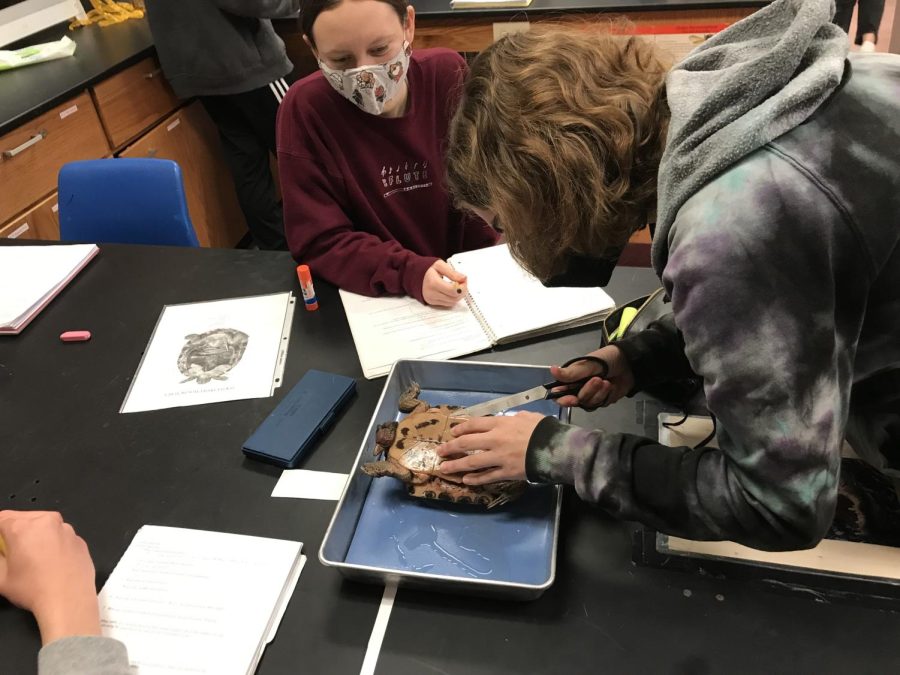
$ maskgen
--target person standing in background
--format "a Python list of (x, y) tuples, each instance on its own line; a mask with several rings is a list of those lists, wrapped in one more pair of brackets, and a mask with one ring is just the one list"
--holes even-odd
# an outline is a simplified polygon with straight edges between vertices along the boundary
[(855, 44), (860, 45), (860, 52), (874, 52), (877, 41), (878, 29), (882, 19), (884, 8), (884, 0), (836, 0), (836, 11), (833, 22), (849, 34), (854, 6), (858, 4), (857, 26)]
[(282, 41), (274, 31), (271, 19), (296, 17), (299, 12), (299, 0), (152, 0), (146, 3), (146, 10), (161, 66), (175, 93), (182, 98), (198, 97), (218, 128), (227, 163), (234, 179), (237, 195), (255, 245), (262, 250), (286, 250), (282, 212), (270, 164), (270, 153), (276, 153), (275, 124), (278, 107), (289, 86), (285, 79), (293, 69)]

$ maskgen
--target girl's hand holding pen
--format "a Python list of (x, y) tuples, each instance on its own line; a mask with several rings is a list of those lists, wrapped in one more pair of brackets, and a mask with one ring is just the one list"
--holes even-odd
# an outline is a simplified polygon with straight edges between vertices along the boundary
[(427, 305), (439, 307), (452, 307), (466, 295), (466, 276), (460, 273), (444, 260), (437, 260), (427, 271), (423, 280), (423, 296)]

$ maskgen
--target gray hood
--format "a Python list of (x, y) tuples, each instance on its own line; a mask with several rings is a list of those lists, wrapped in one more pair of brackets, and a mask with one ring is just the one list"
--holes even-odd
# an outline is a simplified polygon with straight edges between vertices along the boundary
[(745, 156), (801, 124), (812, 115), (840, 83), (849, 46), (847, 35), (831, 22), (834, 12), (834, 0), (778, 0), (709, 39), (669, 73), (666, 84), (671, 117), (667, 145), (659, 170), (656, 232), (651, 250), (654, 269), (661, 276), (667, 260), (669, 230), (681, 206), (706, 183)]

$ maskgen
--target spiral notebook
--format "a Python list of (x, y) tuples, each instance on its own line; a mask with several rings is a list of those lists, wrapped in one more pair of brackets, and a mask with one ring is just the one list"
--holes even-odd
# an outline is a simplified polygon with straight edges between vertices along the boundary
[(468, 293), (464, 300), (451, 309), (428, 307), (409, 297), (368, 297), (344, 291), (340, 293), (365, 378), (370, 379), (386, 375), (397, 359), (447, 359), (488, 349), (495, 346), (601, 321), (615, 306), (613, 299), (601, 288), (547, 288), (515, 262), (505, 244), (453, 255), (447, 262), (468, 277)]

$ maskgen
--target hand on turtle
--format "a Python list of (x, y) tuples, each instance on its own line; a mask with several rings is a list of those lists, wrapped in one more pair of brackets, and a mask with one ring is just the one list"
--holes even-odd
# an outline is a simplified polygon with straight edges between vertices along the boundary
[[(442, 260), (438, 260), (427, 270), (423, 279), (422, 292), (427, 305), (442, 307), (451, 307), (464, 297), (466, 292), (466, 276), (458, 272), (448, 263)], [(446, 281), (444, 277), (451, 280)]]
[(466, 473), (462, 481), (468, 485), (479, 485), (504, 480), (525, 480), (525, 457), (528, 444), (534, 429), (544, 416), (537, 413), (521, 412), (513, 416), (481, 417), (472, 418), (455, 426), (450, 432), (457, 437), (437, 448), (438, 455), (445, 459), (439, 467), (442, 473)]
[(35, 616), (45, 645), (59, 638), (78, 635), (100, 635), (99, 611), (96, 592), (94, 567), (86, 544), (57, 512), (23, 512), (6, 510), (0, 512), (0, 534), (5, 542), (5, 554), (0, 556), (0, 594), (16, 605), (32, 612)]
[[(620, 349), (612, 344), (588, 354), (603, 359), (609, 367), (607, 378), (593, 377), (581, 388), (577, 396), (571, 395), (561, 397), (556, 401), (560, 406), (581, 407), (587, 411), (613, 404), (631, 391), (634, 386), (634, 379), (628, 360)], [(589, 361), (580, 361), (566, 368), (550, 366), (552, 377), (561, 382), (577, 381), (597, 371), (597, 365)]]

